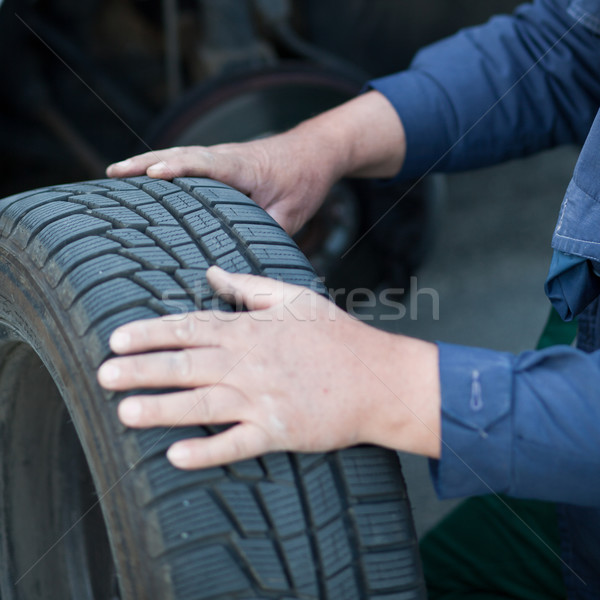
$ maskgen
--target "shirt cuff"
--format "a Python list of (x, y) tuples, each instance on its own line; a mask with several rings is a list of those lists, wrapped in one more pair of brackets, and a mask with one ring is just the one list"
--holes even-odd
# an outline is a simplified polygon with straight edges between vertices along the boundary
[(512, 454), (512, 410), (514, 354), (475, 348), (438, 343), (442, 400), (441, 416), (442, 420), (442, 446), (440, 461), (430, 461), (430, 469), (435, 489), (440, 498), (477, 495), (505, 491), (510, 485), (513, 459)]

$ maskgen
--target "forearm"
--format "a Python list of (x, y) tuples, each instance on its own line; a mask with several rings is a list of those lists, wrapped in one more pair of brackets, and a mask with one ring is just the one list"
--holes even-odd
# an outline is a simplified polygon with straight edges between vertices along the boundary
[(435, 344), (403, 336), (378, 332), (376, 343), (370, 347), (371, 356), (362, 360), (368, 347), (362, 342), (355, 352), (362, 364), (355, 373), (359, 378), (362, 371), (368, 370), (372, 376), (366, 379), (372, 387), (375, 378), (375, 386), (370, 388), (364, 411), (364, 437), (370, 442), (393, 449), (435, 458), (439, 458), (441, 450), (441, 401), (438, 348)]
[(301, 142), (298, 149), (305, 154), (305, 161), (313, 160), (334, 172), (334, 180), (345, 176), (362, 177), (392, 177), (401, 169), (406, 153), (406, 145), (403, 125), (395, 109), (386, 97), (376, 91), (371, 91), (302, 123), (284, 135), (297, 137)]

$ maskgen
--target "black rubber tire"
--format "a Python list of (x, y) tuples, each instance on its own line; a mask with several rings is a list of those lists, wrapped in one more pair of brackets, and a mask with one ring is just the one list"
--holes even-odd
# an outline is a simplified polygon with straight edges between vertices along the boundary
[(0, 200), (0, 593), (3, 600), (126, 599), (194, 600), (207, 599), (425, 599), (411, 513), (396, 453), (373, 447), (360, 447), (322, 455), (275, 454), (225, 467), (186, 472), (173, 469), (165, 458), (165, 449), (176, 439), (212, 434), (211, 428), (193, 427), (128, 430), (116, 418), (116, 404), (123, 394), (107, 394), (96, 383), (95, 370), (110, 353), (107, 343), (111, 331), (125, 322), (211, 306), (214, 300), (204, 278), (207, 265), (216, 263), (231, 271), (263, 274), (325, 291), (296, 245), (265, 212), (240, 193), (213, 180), (189, 178), (170, 182), (140, 177), (54, 186)]

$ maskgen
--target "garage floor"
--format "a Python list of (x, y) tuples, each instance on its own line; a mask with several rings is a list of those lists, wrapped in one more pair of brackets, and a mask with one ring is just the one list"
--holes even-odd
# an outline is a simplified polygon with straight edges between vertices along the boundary
[[(545, 322), (549, 306), (544, 294), (543, 285), (551, 255), (550, 242), (560, 204), (577, 157), (577, 149), (563, 148), (497, 167), (447, 177), (447, 194), (440, 233), (430, 258), (417, 274), (417, 309), (414, 321), (409, 315), (398, 321), (377, 321), (378, 325), (389, 330), (421, 338), (516, 352), (534, 347)], [(427, 462), (424, 458), (407, 455), (402, 460), (412, 502), (417, 530), (421, 535), (455, 505), (456, 501), (438, 501), (429, 480)], [(431, 296), (423, 288), (433, 288), (439, 296), (439, 320), (433, 319)]]

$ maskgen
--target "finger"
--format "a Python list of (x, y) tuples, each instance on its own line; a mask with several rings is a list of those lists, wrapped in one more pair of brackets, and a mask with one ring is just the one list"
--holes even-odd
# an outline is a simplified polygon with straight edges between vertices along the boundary
[(214, 266), (208, 269), (206, 274), (208, 282), (218, 295), (236, 306), (243, 305), (250, 310), (261, 310), (270, 308), (282, 302), (285, 297), (287, 284), (280, 281), (260, 276), (244, 274), (233, 274)]
[(177, 177), (192, 175), (208, 175), (214, 163), (214, 155), (203, 147), (195, 146), (188, 147), (176, 147), (157, 151), (153, 151), (132, 157), (123, 161), (109, 166), (106, 173), (110, 176), (119, 177), (146, 174), (152, 177), (170, 179)]
[(270, 451), (268, 440), (263, 430), (250, 424), (241, 424), (233, 426), (224, 432), (205, 438), (197, 438), (180, 441), (172, 445), (167, 453), (167, 457), (174, 466), (185, 470), (213, 467), (256, 457)]
[(180, 392), (150, 396), (134, 396), (127, 398), (120, 403), (118, 409), (118, 415), (123, 424), (132, 427), (173, 426), (223, 424), (236, 422), (240, 420), (245, 402), (245, 397), (238, 391), (232, 387), (220, 385), (220, 386), (201, 387)]
[(149, 167), (162, 161), (167, 154), (169, 150), (160, 150), (156, 151), (152, 151), (131, 157), (119, 162), (109, 165), (106, 172), (109, 177), (118, 177), (140, 175), (145, 173)]
[(226, 318), (219, 312), (198, 311), (185, 315), (182, 319), (172, 320), (159, 318), (134, 321), (118, 328), (112, 333), (109, 342), (111, 349), (118, 354), (125, 354), (158, 350), (197, 347), (217, 347), (221, 345), (222, 329), (224, 323), (240, 315), (228, 313)]
[(189, 388), (205, 385), (210, 385), (223, 381), (238, 363), (230, 353), (222, 349), (203, 349), (201, 350), (184, 350), (173, 352), (160, 352), (140, 354), (108, 360), (99, 368), (97, 376), (99, 383), (106, 389), (117, 391), (140, 388), (158, 388), (162, 387)]

